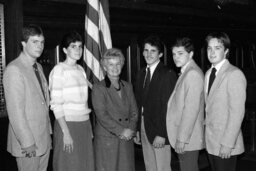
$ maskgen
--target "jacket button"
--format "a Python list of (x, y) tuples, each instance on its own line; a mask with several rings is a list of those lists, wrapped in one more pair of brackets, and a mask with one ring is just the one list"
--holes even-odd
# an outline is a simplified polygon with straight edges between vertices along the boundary
[(122, 120), (123, 119), (119, 119), (120, 123)]
[(128, 121), (128, 118), (125, 118), (125, 121)]

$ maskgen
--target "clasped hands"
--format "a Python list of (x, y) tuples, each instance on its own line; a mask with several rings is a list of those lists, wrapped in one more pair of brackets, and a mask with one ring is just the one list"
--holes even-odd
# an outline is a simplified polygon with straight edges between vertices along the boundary
[(26, 148), (22, 148), (22, 154), (25, 154), (25, 157), (29, 158), (34, 157), (36, 156), (36, 152), (37, 146), (34, 144)]
[(132, 139), (134, 135), (134, 131), (128, 128), (125, 128), (119, 136), (120, 139), (128, 141)]

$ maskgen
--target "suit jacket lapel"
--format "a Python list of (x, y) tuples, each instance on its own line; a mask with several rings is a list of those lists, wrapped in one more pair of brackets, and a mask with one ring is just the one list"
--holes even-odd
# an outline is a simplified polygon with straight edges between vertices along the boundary
[(226, 61), (220, 69), (216, 76), (216, 77), (213, 83), (207, 99), (210, 100), (211, 98), (214, 94), (214, 93), (221, 83), (226, 74), (228, 69), (230, 65), (228, 61)]
[(48, 86), (47, 81), (45, 77), (42, 69), (40, 68), (42, 67), (38, 67), (39, 72), (42, 83), (42, 85), (44, 93), (45, 100), (47, 103), (48, 105), (49, 101)]
[[(30, 65), (30, 64), (27, 60), (25, 55), (23, 54), (21, 54), (21, 56), (22, 60), (21, 58), (22, 64), (23, 64), (26, 71), (26, 73), (31, 80), (35, 86), (42, 99), (45, 101), (44, 95), (43, 94), (39, 83), (37, 78), (35, 74), (35, 72), (32, 65)], [(45, 84), (45, 81), (42, 80), (42, 83)], [(44, 84), (43, 87), (45, 87)], [(39, 71), (41, 70), (40, 68)]]
[(149, 87), (149, 92), (151, 92), (150, 89), (156, 85), (157, 83), (158, 85), (159, 71), (163, 66), (164, 65), (160, 62), (159, 62), (152, 76)]
[(121, 98), (118, 93), (112, 85), (108, 88), (106, 88), (108, 92), (108, 93), (111, 98), (113, 102), (113, 103), (118, 105), (118, 110), (124, 110), (125, 112), (125, 107), (127, 106), (126, 104), (128, 100), (127, 101), (127, 96), (125, 92), (127, 90), (123, 90), (125, 89), (125, 87), (121, 85), (119, 86), (122, 86), (121, 91)]
[(174, 94), (175, 94), (176, 90), (183, 81), (187, 74), (189, 70), (195, 66), (195, 63), (193, 59), (192, 59), (188, 65), (185, 69), (184, 71), (179, 77), (176, 83), (175, 87), (171, 96), (170, 97), (168, 104), (169, 106), (170, 101), (171, 101)]

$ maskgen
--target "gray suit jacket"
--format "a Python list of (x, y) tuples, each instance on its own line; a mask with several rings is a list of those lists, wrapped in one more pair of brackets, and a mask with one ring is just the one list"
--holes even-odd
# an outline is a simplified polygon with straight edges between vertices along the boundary
[(40, 86), (32, 66), (27, 59), (27, 58), (23, 52), (16, 59), (9, 64), (5, 70), (4, 75), (3, 81), (8, 115), (10, 123), (9, 122), (7, 149), (13, 156), (19, 157), (23, 157), (26, 155), (22, 153), (22, 149), (30, 146), (34, 144), (37, 146), (36, 155), (39, 156), (45, 153), (47, 149), (51, 147), (51, 138), (50, 136), (51, 128), (49, 116), (49, 96), (47, 82), (44, 76), (43, 71), (41, 65), (37, 63), (42, 82), (42, 85), (44, 90), (45, 98), (44, 97)]
[(246, 89), (246, 80), (244, 74), (236, 66), (231, 65), (227, 60), (222, 66), (218, 72), (208, 95), (206, 88), (208, 80), (207, 79), (211, 71), (212, 70), (207, 71), (205, 79), (205, 97), (206, 109), (205, 107), (206, 115), (205, 123), (206, 125), (205, 138), (206, 144), (206, 148), (209, 154), (218, 156), (221, 145), (223, 145), (232, 148), (231, 155), (236, 155), (242, 153), (244, 150), (244, 146), (242, 134), (241, 129), (241, 125), (244, 115), (245, 111)]
[(121, 89), (122, 99), (118, 94), (112, 85), (108, 88), (106, 87), (105, 80), (93, 85), (92, 96), (92, 101), (94, 109), (96, 115), (96, 119), (95, 134), (97, 135), (113, 137), (119, 136), (125, 128), (129, 128), (136, 131), (136, 126), (138, 118), (138, 111), (134, 95), (131, 84), (121, 80), (121, 84), (122, 88)]
[(177, 140), (186, 143), (185, 150), (186, 151), (201, 150), (204, 146), (204, 127), (203, 123), (204, 117), (204, 93), (203, 95), (204, 78), (203, 74), (201, 70), (193, 60), (192, 60), (185, 69), (185, 70), (179, 78), (176, 84), (173, 92), (168, 102), (167, 117), (166, 121), (168, 137), (171, 145), (174, 148)]

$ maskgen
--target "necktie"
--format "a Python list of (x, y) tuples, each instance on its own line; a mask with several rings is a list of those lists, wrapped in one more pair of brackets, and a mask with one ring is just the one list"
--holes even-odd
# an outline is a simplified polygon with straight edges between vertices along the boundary
[(150, 82), (151, 75), (149, 66), (147, 69), (146, 75), (144, 81), (143, 87), (145, 90), (148, 89)]
[(144, 106), (146, 101), (146, 98), (150, 82), (151, 74), (150, 73), (150, 69), (148, 66), (147, 70), (143, 85), (143, 91), (142, 102), (142, 106)]
[(41, 79), (38, 69), (36, 62), (34, 65), (33, 63), (33, 68), (39, 83), (41, 88), (42, 94), (43, 92), (44, 99), (45, 97), (45, 96), (43, 88)]
[(215, 78), (216, 68), (213, 67), (211, 71), (210, 78), (209, 76), (208, 89), (208, 95), (210, 91), (210, 90)]

